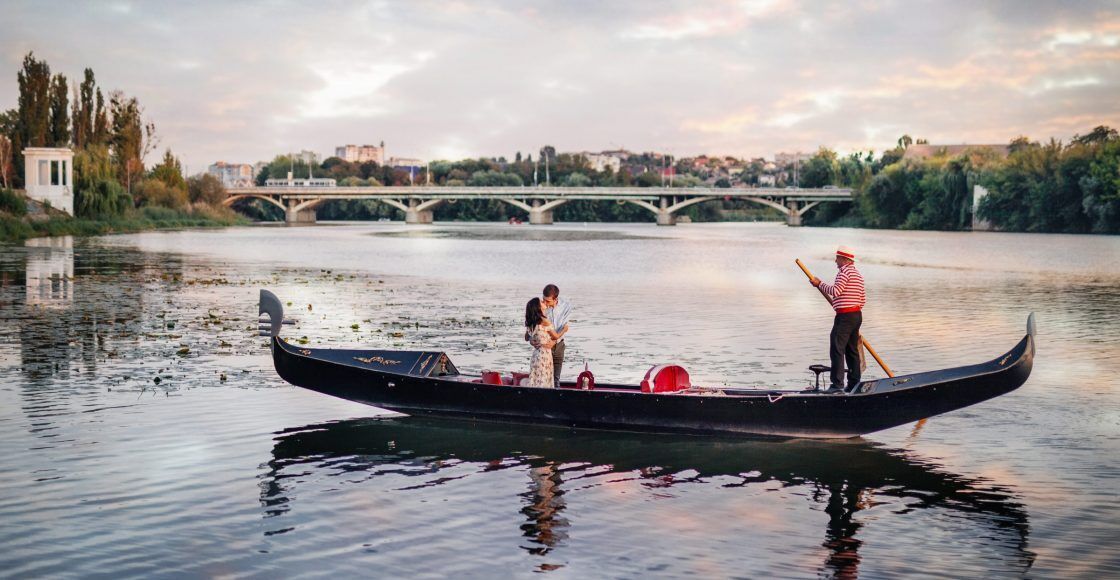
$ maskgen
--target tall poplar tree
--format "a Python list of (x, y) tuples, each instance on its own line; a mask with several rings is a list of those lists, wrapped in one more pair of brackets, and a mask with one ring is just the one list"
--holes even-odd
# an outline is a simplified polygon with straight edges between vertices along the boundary
[(66, 77), (60, 73), (53, 77), (50, 90), (50, 135), (48, 141), (48, 146), (59, 147), (66, 147), (70, 145), (71, 132), (70, 132), (68, 83)]
[(96, 145), (108, 145), (110, 140), (110, 127), (108, 114), (103, 95), (99, 87), (96, 91), (96, 106), (93, 119), (93, 130), (90, 143)]
[(92, 69), (86, 68), (84, 72), (84, 79), (76, 90), (74, 106), (74, 113), (72, 117), (73, 133), (73, 140), (76, 148), (81, 149), (91, 142), (94, 134), (94, 108), (95, 84), (94, 75)]
[(36, 60), (30, 51), (25, 57), (22, 69), (17, 74), (19, 90), (16, 134), (13, 139), (13, 160), (16, 170), (17, 184), (24, 184), (24, 167), (22, 150), (27, 147), (42, 147), (47, 145), (51, 137), (50, 128), (50, 98), (51, 78), (49, 66), (45, 61)]

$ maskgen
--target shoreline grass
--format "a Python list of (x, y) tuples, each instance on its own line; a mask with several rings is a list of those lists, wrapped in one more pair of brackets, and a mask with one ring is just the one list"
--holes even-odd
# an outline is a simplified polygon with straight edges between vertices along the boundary
[(17, 242), (36, 237), (73, 236), (88, 236), (192, 228), (216, 228), (250, 224), (249, 220), (227, 209), (197, 206), (186, 211), (159, 207), (145, 207), (131, 211), (124, 216), (101, 219), (75, 218), (58, 214), (44, 219), (33, 219), (27, 216), (19, 216), (0, 211), (0, 242)]

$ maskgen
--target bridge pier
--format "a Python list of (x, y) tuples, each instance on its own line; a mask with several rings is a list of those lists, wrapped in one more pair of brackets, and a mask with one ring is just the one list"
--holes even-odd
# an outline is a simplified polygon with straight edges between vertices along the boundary
[(553, 225), (553, 214), (551, 209), (542, 209), (540, 200), (534, 200), (532, 206), (529, 210), (529, 223), (532, 225)]
[(289, 224), (311, 224), (316, 223), (316, 212), (314, 208), (297, 209), (301, 202), (300, 200), (289, 200), (285, 212), (285, 222)]
[(676, 225), (676, 218), (675, 213), (669, 209), (675, 201), (666, 196), (661, 196), (659, 200), (659, 205), (656, 217), (657, 226), (671, 226)]
[(405, 210), (405, 224), (431, 224), (434, 220), (434, 212), (430, 210), (421, 210), (411, 207)]
[(789, 201), (786, 206), (790, 209), (787, 213), (787, 226), (792, 227), (798, 227), (802, 226), (802, 214), (799, 207), (799, 202), (795, 201)]

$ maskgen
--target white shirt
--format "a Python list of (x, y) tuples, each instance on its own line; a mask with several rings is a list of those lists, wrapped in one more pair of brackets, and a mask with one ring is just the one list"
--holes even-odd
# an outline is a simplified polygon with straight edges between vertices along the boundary
[(562, 298), (558, 298), (557, 304), (553, 307), (546, 309), (545, 314), (551, 323), (555, 332), (559, 333), (569, 321), (571, 317), (571, 312), (572, 308), (570, 302)]

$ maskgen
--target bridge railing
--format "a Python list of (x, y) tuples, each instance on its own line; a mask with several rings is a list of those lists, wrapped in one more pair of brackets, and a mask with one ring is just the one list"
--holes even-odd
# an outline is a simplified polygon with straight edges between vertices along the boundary
[(753, 197), (778, 198), (793, 201), (843, 201), (851, 198), (851, 190), (846, 188), (724, 188), (702, 187), (687, 188), (589, 187), (499, 187), (465, 186), (458, 187), (434, 186), (298, 187), (276, 186), (227, 188), (229, 196), (255, 195), (337, 198), (371, 197), (386, 197), (410, 199), (485, 199), (638, 199), (649, 200), (664, 197)]

